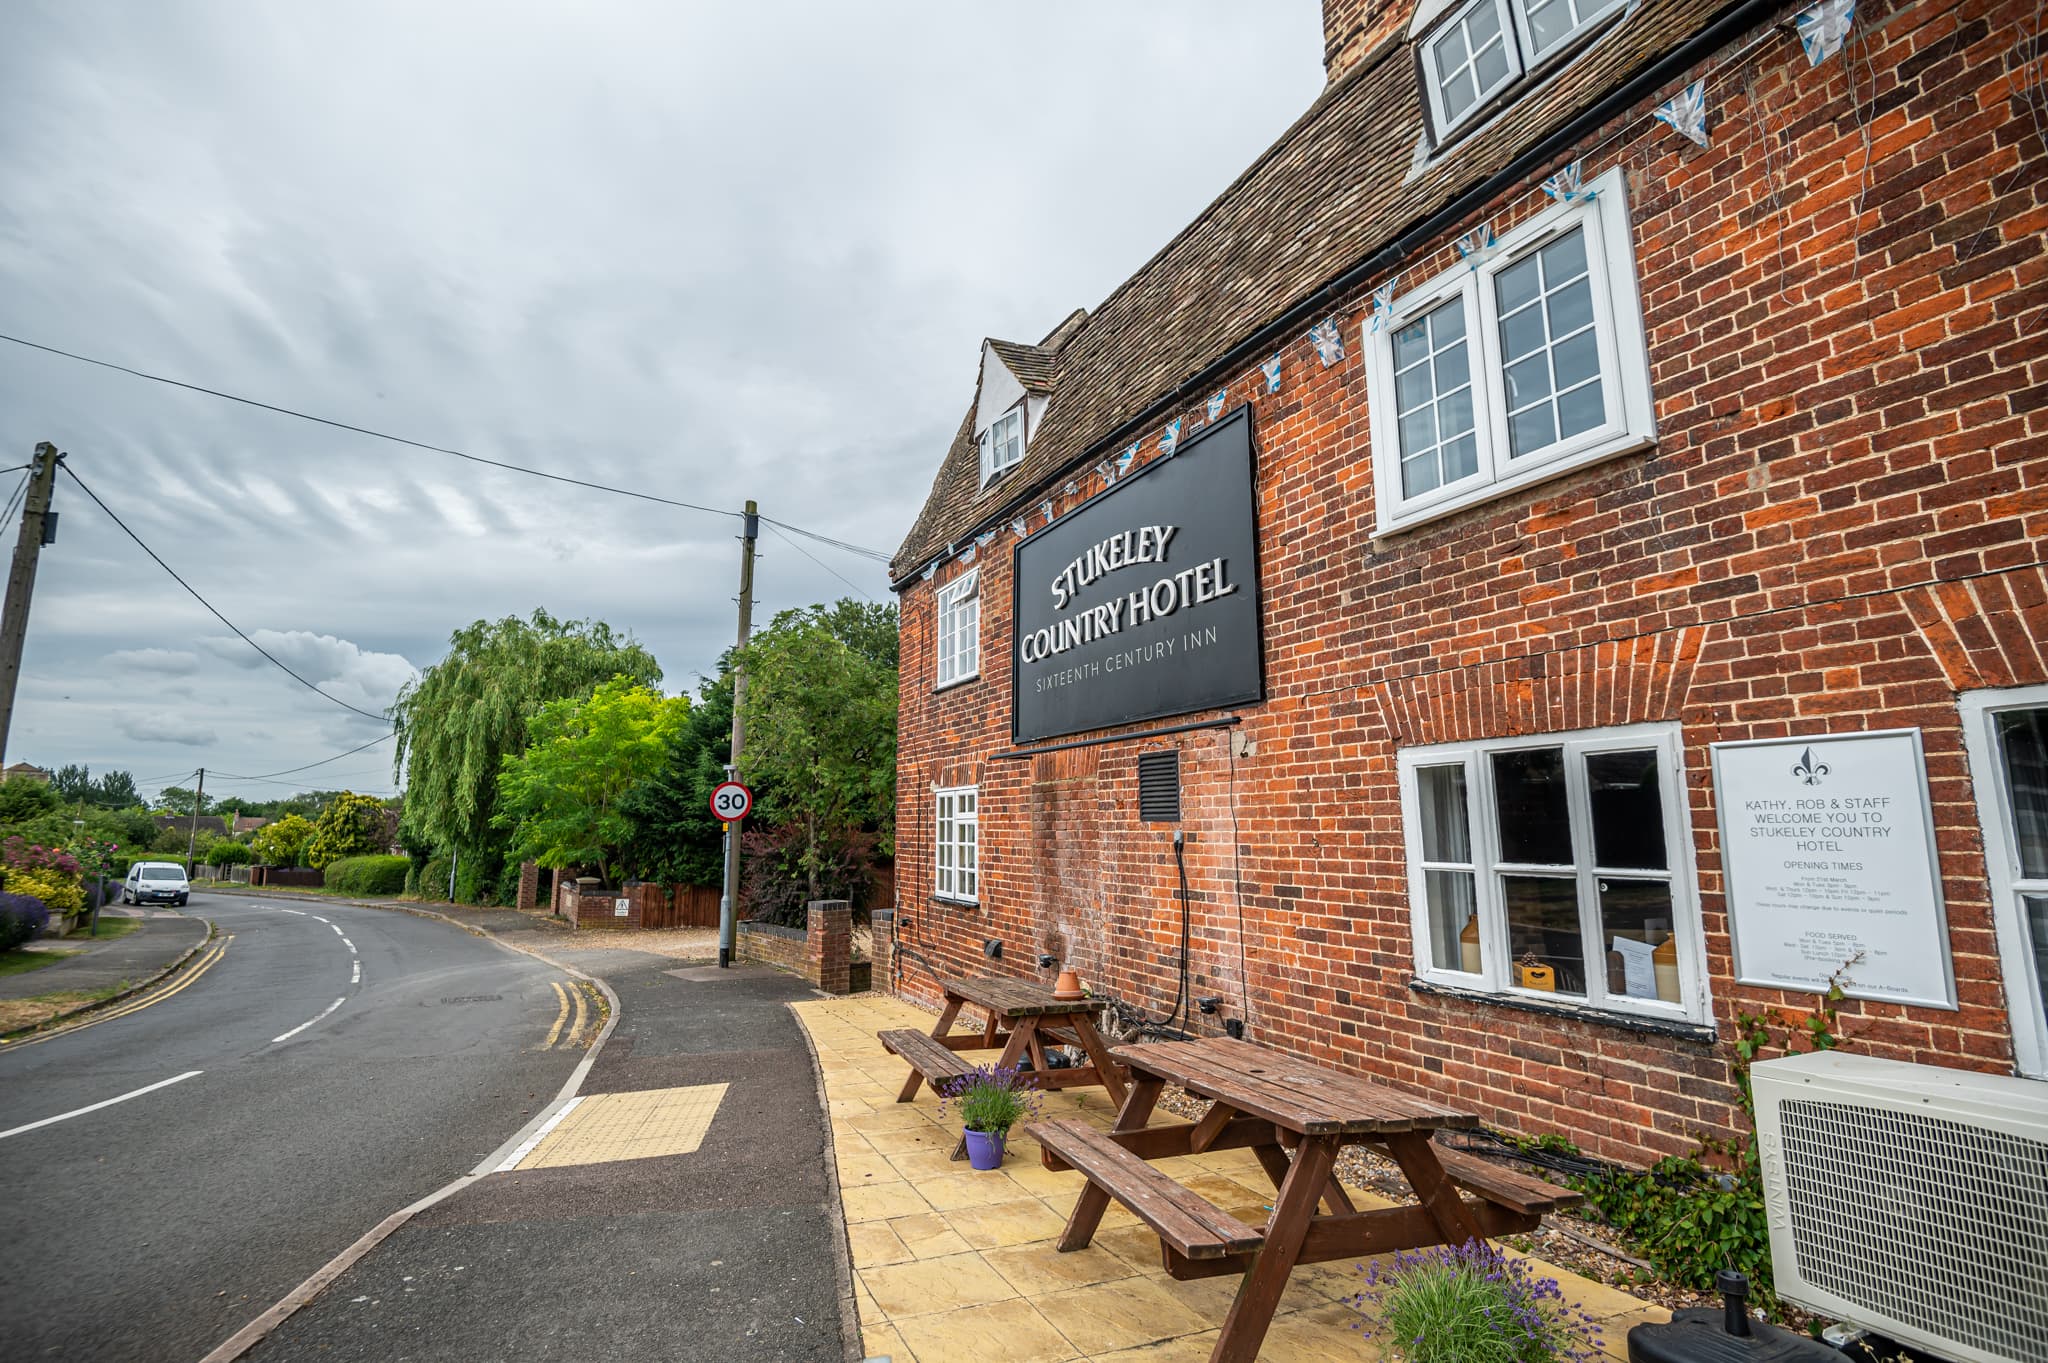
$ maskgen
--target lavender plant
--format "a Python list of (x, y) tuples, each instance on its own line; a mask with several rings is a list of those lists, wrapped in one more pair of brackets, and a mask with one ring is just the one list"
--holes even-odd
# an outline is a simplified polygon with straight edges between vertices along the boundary
[(958, 1115), (967, 1129), (991, 1135), (1005, 1135), (1016, 1122), (1038, 1113), (1040, 1096), (1032, 1087), (1033, 1080), (1023, 1075), (1019, 1066), (988, 1065), (977, 1067), (965, 1075), (939, 1086), (942, 1116), (951, 1111)]
[(1344, 1300), (1365, 1316), (1359, 1327), (1393, 1356), (1411, 1363), (1589, 1363), (1599, 1357), (1601, 1328), (1583, 1311), (1566, 1302), (1556, 1279), (1536, 1276), (1525, 1260), (1512, 1259), (1485, 1241), (1469, 1241), (1462, 1245), (1397, 1254), (1389, 1265), (1367, 1264), (1364, 1290)]

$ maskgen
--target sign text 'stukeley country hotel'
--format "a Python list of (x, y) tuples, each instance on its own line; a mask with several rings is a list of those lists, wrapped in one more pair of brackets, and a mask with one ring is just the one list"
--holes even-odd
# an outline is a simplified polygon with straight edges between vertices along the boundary
[(1030, 969), (1051, 927), (1095, 989), (1194, 1032), (1242, 1020), (1255, 1038), (1465, 1100), (1510, 1129), (1563, 1132), (1609, 1157), (1651, 1159), (1738, 1120), (1723, 1046), (1738, 1014), (1810, 1008), (1832, 975), (1848, 979), (1854, 1046), (1896, 1058), (2048, 1077), (2048, 156), (2048, 44), (2034, 0), (1784, 4), (1689, 0), (1325, 0), (1327, 89), (1299, 121), (1125, 286), (1034, 344), (987, 341), (971, 406), (893, 567), (902, 607), (897, 988), (931, 996), (935, 969)]

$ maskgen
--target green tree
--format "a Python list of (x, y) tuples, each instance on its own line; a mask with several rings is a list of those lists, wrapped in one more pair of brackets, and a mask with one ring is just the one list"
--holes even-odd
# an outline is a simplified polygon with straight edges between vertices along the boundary
[(91, 792), (85, 797), (89, 803), (108, 810), (121, 810), (142, 804), (142, 799), (131, 774), (123, 769), (104, 772), (93, 784)]
[(62, 803), (75, 804), (87, 801), (92, 797), (94, 786), (88, 765), (66, 764), (57, 769), (51, 779), (50, 788)]
[(507, 833), (492, 822), (498, 811), (498, 777), (503, 761), (528, 747), (528, 723), (546, 702), (586, 696), (599, 684), (619, 675), (650, 686), (660, 681), (661, 671), (647, 650), (601, 621), (560, 621), (537, 609), (529, 619), (480, 620), (451, 635), (449, 653), (402, 690), (391, 712), (398, 732), (393, 768), (407, 779), (404, 817), (407, 834), (438, 849), (458, 851), (465, 870), (502, 867)]
[(620, 805), (630, 791), (660, 770), (690, 708), (687, 696), (668, 697), (629, 678), (619, 677), (599, 685), (588, 698), (549, 701), (527, 723), (531, 741), (522, 753), (506, 758), (501, 767), (499, 825), (512, 830), (511, 853), (552, 869), (592, 866), (614, 880), (623, 872), (622, 853), (634, 829)]
[(16, 824), (29, 822), (56, 810), (61, 802), (59, 795), (46, 784), (25, 776), (17, 776), (0, 783), (0, 824)]
[[(194, 812), (195, 789), (179, 786), (166, 786), (161, 789), (156, 799), (150, 807), (153, 813), (188, 816)], [(203, 815), (213, 812), (216, 802), (212, 800), (204, 800), (197, 812)]]
[(746, 742), (740, 763), (743, 774), (759, 787), (763, 815), (770, 821), (801, 825), (805, 849), (800, 862), (814, 896), (825, 861), (820, 849), (853, 829), (873, 829), (884, 854), (892, 853), (896, 740), (897, 680), (894, 608), (843, 600), (834, 606), (785, 610), (747, 646)]
[(251, 849), (263, 864), (277, 866), (296, 866), (315, 833), (315, 825), (299, 814), (289, 814), (257, 831), (251, 839)]
[(730, 750), (733, 682), (729, 669), (704, 682), (681, 728), (671, 741), (662, 768), (630, 791), (620, 806), (632, 829), (624, 855), (630, 873), (662, 882), (709, 886), (723, 883), (723, 827), (709, 810), (710, 793), (724, 778)]
[(336, 859), (385, 851), (383, 805), (373, 796), (343, 792), (328, 804), (313, 827), (313, 835), (305, 848), (306, 865), (321, 870)]

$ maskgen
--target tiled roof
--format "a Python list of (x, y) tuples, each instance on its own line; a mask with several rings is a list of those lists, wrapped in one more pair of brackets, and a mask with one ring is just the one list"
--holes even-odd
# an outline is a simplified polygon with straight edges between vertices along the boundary
[[(927, 500), (891, 565), (900, 582), (947, 546), (1036, 495), (1037, 491), (1257, 330), (1310, 299), (1330, 281), (1509, 163), (1548, 132), (1708, 25), (1729, 0), (1647, 0), (1595, 42), (1409, 180), (1424, 125), (1416, 74), (1406, 37), (1390, 40), (1332, 85), (1281, 138), (1158, 254), (1055, 345), (1013, 348), (1051, 361), (1044, 377), (1057, 391), (1020, 467), (983, 490), (969, 417), (941, 465)], [(1603, 169), (1596, 157), (1585, 173)]]
[(1052, 392), (1058, 357), (1053, 351), (1041, 347), (989, 338), (988, 346), (1028, 392), (1041, 395)]

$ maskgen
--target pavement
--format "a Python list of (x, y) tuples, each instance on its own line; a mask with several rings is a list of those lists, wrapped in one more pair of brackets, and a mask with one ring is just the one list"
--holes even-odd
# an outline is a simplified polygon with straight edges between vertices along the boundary
[[(220, 932), (199, 959), (158, 986), (63, 1032), (28, 1038), (0, 1049), (0, 1151), (16, 1178), (0, 1208), (0, 1359), (192, 1361), (226, 1340), (386, 1217), (470, 1172), (547, 1107), (582, 1060), (595, 1027), (565, 1025), (574, 980), (559, 969), (433, 919), (341, 904), (289, 904), (199, 892), (188, 909), (193, 931), (213, 919)], [(121, 943), (34, 974), (44, 980), (88, 963), (106, 970)]]
[(513, 1152), (503, 1167), (417, 1214), (273, 1331), (246, 1356), (255, 1363), (314, 1360), (510, 1362), (719, 1359), (835, 1363), (858, 1357), (844, 1242), (818, 1073), (789, 1003), (818, 997), (796, 978), (762, 968), (694, 966), (668, 956), (605, 945), (604, 933), (572, 933), (536, 915), (438, 907), (436, 912), (604, 980), (619, 998), (619, 1018), (565, 1117), (529, 1148)]
[[(158, 911), (138, 919), (142, 926), (120, 938), (101, 941), (78, 935), (37, 945), (81, 953), (32, 971), (0, 978), (0, 1000), (33, 998), (60, 992), (93, 992), (127, 983), (139, 983), (155, 977), (205, 940), (209, 926), (203, 918)], [(103, 911), (103, 921), (113, 915)]]

